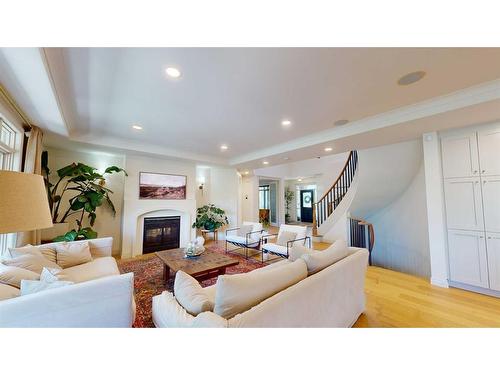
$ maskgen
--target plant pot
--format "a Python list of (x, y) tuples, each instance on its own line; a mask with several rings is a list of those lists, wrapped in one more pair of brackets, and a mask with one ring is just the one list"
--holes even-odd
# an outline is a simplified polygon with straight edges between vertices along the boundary
[(42, 229), (41, 232), (41, 240), (44, 241), (51, 241), (55, 238), (61, 235), (63, 235), (69, 231), (69, 223), (56, 223), (50, 228)]
[(207, 223), (204, 225), (204, 229), (211, 231), (213, 231), (215, 228), (215, 224), (213, 223)]

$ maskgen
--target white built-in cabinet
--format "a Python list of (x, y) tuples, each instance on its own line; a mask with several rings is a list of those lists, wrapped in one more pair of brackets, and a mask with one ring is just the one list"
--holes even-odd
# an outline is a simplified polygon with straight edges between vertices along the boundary
[(500, 291), (500, 125), (491, 125), (471, 132), (464, 131), (441, 136), (441, 143), (444, 193), (448, 234), (449, 277), (451, 282), (498, 291)]

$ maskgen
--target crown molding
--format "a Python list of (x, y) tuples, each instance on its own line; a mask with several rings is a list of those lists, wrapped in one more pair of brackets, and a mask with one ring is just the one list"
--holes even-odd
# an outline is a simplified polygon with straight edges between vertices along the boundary
[(395, 125), (408, 123), (408, 127), (412, 121), (487, 102), (500, 99), (500, 79), (471, 87), (448, 94), (366, 118), (338, 127), (315, 133), (273, 146), (261, 149), (230, 159), (228, 164), (233, 165), (242, 164), (307, 147), (313, 146), (327, 142)]

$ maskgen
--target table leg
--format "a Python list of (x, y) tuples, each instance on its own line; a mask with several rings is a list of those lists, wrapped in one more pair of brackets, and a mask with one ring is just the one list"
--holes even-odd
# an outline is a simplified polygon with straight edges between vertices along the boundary
[(170, 275), (170, 269), (165, 263), (164, 265), (163, 272), (163, 276), (166, 287), (167, 286), (169, 281)]

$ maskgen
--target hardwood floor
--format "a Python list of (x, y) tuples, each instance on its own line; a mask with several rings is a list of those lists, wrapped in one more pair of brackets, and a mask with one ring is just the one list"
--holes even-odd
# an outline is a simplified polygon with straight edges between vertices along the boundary
[(358, 327), (500, 327), (500, 299), (453, 288), (442, 288), (431, 285), (429, 281), (418, 277), (377, 267), (368, 267), (366, 282), (367, 303), (365, 312), (353, 326)]

